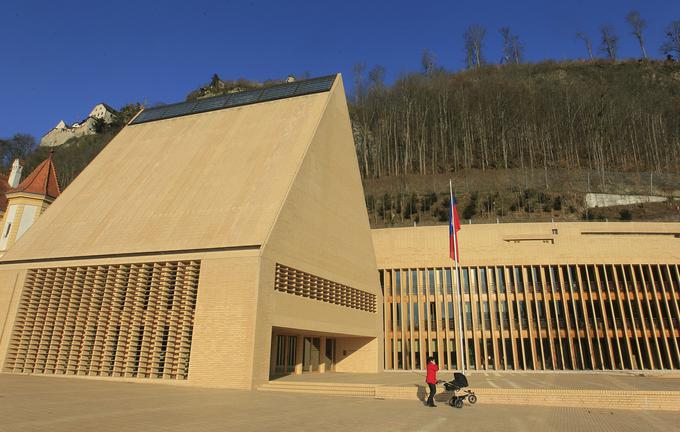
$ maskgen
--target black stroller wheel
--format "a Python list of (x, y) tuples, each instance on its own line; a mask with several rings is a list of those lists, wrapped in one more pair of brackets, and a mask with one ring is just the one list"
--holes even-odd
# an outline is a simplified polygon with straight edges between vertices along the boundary
[(454, 397), (453, 397), (449, 399), (448, 404), (452, 407), (456, 406), (455, 405), (456, 398)]
[(477, 398), (476, 395), (472, 394), (471, 393), (468, 397), (468, 402), (471, 404), (475, 404), (477, 402)]
[(463, 406), (463, 400), (460, 398), (456, 398), (454, 402), (454, 406), (457, 408), (462, 408)]

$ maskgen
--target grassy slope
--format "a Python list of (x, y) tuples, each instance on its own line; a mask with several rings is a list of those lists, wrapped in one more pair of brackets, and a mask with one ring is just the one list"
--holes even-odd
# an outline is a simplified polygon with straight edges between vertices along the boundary
[[(461, 169), (439, 167), (440, 173), (423, 175), (413, 174), (363, 179), (371, 222), (375, 227), (412, 225), (414, 221), (423, 224), (447, 223), (447, 217), (442, 206), (447, 204), (449, 178), (452, 182), (461, 208), (474, 207), (473, 223), (481, 222), (547, 220), (618, 219), (623, 208), (585, 211), (584, 196), (587, 192), (623, 194), (650, 194), (680, 197), (680, 174), (673, 169), (650, 173), (648, 166), (617, 165), (612, 163), (604, 170), (570, 167), (558, 160), (546, 169), (541, 168), (540, 156), (534, 164), (534, 169), (521, 168), (517, 159), (510, 159), (510, 169), (490, 167)], [(430, 78), (412, 75), (404, 77), (401, 82), (389, 89), (381, 101), (399, 105), (407, 93), (399, 87), (426, 92), (428, 100), (436, 100), (433, 95), (443, 87), (454, 94), (463, 92), (488, 104), (476, 115), (489, 117), (499, 124), (501, 120), (493, 101), (494, 95), (543, 102), (546, 109), (560, 109), (560, 97), (567, 93), (580, 95), (587, 110), (599, 106), (607, 113), (624, 118), (632, 109), (671, 113), (680, 113), (680, 65), (676, 63), (627, 61), (614, 64), (602, 61), (589, 62), (547, 62), (499, 67), (492, 66), (476, 71), (467, 71)], [(640, 206), (629, 206), (633, 220), (680, 220), (680, 213), (677, 204), (647, 204)], [(526, 111), (522, 103), (515, 101), (516, 106), (505, 106), (504, 111), (529, 124), (532, 120), (540, 127), (547, 125), (550, 118), (535, 117)], [(662, 155), (678, 154), (677, 143), (670, 139), (662, 143)], [(580, 139), (595, 139), (608, 131), (597, 130), (586, 132)], [(433, 194), (439, 197), (435, 205), (431, 204)], [(476, 195), (476, 206), (471, 206), (472, 198)], [(587, 162), (586, 154), (581, 154), (581, 160)], [(598, 122), (591, 117), (583, 120)], [(474, 103), (469, 108), (478, 109)], [(680, 134), (680, 129), (670, 133)]]

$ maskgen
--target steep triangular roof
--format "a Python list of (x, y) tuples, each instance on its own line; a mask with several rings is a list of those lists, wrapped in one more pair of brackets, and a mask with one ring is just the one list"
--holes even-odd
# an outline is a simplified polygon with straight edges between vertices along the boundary
[(52, 159), (53, 152), (50, 152), (49, 156), (20, 183), (16, 188), (12, 188), (7, 191), (7, 194), (18, 193), (22, 192), (45, 196), (53, 199), (58, 197), (61, 193), (56, 176), (56, 171)]
[[(141, 121), (142, 115), (120, 132), (69, 186), (12, 249), (3, 257), (3, 261), (113, 255), (121, 254), (254, 247), (265, 242), (329, 100), (330, 89), (326, 88), (314, 93), (292, 94), (270, 99), (261, 98), (248, 104), (224, 104), (219, 108), (203, 112), (195, 110), (177, 117), (169, 114)], [(162, 108), (163, 114), (176, 106)]]
[(270, 257), (273, 262), (286, 263), (324, 278), (372, 292), (376, 295), (380, 294), (369, 222), (344, 89), (339, 76), (331, 92), (312, 139), (308, 145), (286, 197), (263, 247), (263, 256)]

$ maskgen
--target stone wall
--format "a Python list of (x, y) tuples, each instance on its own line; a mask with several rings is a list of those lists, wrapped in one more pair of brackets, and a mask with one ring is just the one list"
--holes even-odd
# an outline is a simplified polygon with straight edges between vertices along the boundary
[(77, 127), (61, 129), (53, 129), (41, 138), (40, 146), (47, 147), (55, 147), (63, 144), (71, 138), (95, 134), (94, 124), (95, 119), (89, 116), (84, 122)]
[(664, 202), (668, 200), (666, 197), (659, 196), (639, 195), (626, 195), (614, 194), (592, 193), (587, 193), (585, 199), (587, 208), (616, 206), (621, 205), (629, 205), (654, 202)]

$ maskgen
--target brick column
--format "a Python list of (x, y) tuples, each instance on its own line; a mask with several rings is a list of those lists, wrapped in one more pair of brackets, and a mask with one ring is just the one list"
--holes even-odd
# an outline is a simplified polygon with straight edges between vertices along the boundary
[(299, 375), (302, 373), (303, 363), (303, 353), (304, 335), (298, 334), (296, 338), (296, 355), (295, 374)]
[(277, 335), (273, 333), (272, 336), (271, 340), (270, 361), (270, 377), (275, 374), (276, 360), (277, 360), (278, 352), (277, 339)]
[(319, 372), (321, 373), (325, 373), (326, 371), (326, 337), (321, 335), (320, 339), (320, 343), (319, 364)]

